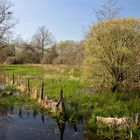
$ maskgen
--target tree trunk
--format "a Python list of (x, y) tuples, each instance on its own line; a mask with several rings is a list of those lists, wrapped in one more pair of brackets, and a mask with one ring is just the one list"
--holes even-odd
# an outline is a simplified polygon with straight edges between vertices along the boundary
[(116, 91), (118, 87), (118, 85), (113, 85), (111, 89), (112, 92), (116, 92)]

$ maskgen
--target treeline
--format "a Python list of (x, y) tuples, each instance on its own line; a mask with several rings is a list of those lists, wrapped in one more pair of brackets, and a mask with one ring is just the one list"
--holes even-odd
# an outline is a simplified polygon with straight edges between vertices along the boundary
[(16, 41), (12, 43), (9, 44), (0, 51), (0, 61), (1, 63), (12, 64), (24, 64), (28, 63), (45, 64), (60, 64), (73, 65), (78, 65), (82, 63), (83, 62), (84, 54), (84, 50), (82, 40), (81, 42), (71, 41), (72, 40), (61, 41), (58, 43), (54, 43), (48, 47), (44, 47), (43, 50), (43, 54), (42, 51), (42, 46), (39, 45), (34, 43), (35, 42), (28, 43), (24, 41), (20, 40)]
[(12, 32), (13, 27), (15, 26), (17, 22), (14, 18), (13, 13), (9, 11), (11, 11), (11, 6), (12, 6), (8, 1), (4, 0), (0, 0), (0, 63), (13, 64), (24, 64), (28, 63), (47, 64), (60, 64), (77, 65), (81, 64), (83, 61), (83, 45), (82, 41), (76, 42), (77, 41), (68, 40), (57, 42), (56, 42), (54, 37), (47, 27), (43, 26), (39, 27), (32, 37), (30, 42), (24, 40), (19, 36), (15, 39), (12, 38), (12, 34), (14, 34), (14, 32)]

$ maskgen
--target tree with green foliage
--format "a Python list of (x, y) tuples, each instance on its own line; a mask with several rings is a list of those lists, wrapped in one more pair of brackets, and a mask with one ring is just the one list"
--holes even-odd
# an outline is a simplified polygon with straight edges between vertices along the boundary
[(56, 44), (56, 48), (58, 56), (57, 57), (54, 61), (54, 63), (59, 64), (75, 65), (80, 65), (77, 63), (81, 63), (81, 62), (83, 59), (83, 52), (82, 43), (71, 40), (66, 40), (64, 41), (60, 41), (60, 42)]
[(105, 90), (106, 89), (111, 89), (112, 93), (118, 90), (131, 90), (135, 88), (139, 88), (140, 74), (139, 68), (140, 54), (140, 19), (134, 18), (119, 18), (117, 19), (110, 19), (100, 22), (96, 24), (91, 27), (89, 32), (86, 37), (84, 45), (85, 47), (85, 58), (83, 72), (83, 79), (87, 81), (92, 84), (92, 86)]

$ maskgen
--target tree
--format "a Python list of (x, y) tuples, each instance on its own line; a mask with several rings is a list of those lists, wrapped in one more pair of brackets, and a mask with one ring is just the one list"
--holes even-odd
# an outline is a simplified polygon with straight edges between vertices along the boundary
[(42, 59), (44, 56), (45, 48), (49, 46), (55, 42), (53, 37), (49, 30), (49, 29), (44, 26), (40, 26), (42, 27), (39, 27), (36, 33), (35, 33), (33, 37), (32, 42), (36, 48), (36, 49), (41, 56)]
[[(11, 41), (10, 46), (11, 44), (14, 48), (15, 53), (14, 51), (15, 55), (21, 52), (24, 47), (22, 47), (26, 44), (22, 37), (19, 35), (17, 35), (14, 40)], [(28, 43), (27, 42), (27, 44), (28, 44)]]
[(4, 35), (17, 23), (13, 21), (13, 17), (12, 16), (13, 14), (10, 10), (11, 6), (10, 2), (9, 4), (6, 0), (0, 0), (0, 48), (4, 48), (2, 47), (6, 46), (7, 43), (2, 39), (4, 39)]
[(76, 57), (78, 53), (77, 50), (79, 49), (78, 46), (79, 48), (79, 43), (71, 40), (64, 40), (66, 41), (61, 41), (56, 45), (56, 49), (58, 54), (58, 56), (55, 60), (55, 63), (63, 64), (67, 64), (71, 65), (75, 64), (76, 60)]
[(116, 0), (106, 0), (106, 2), (102, 7), (102, 8), (96, 11), (95, 12), (97, 20), (100, 21), (107, 19), (110, 19), (118, 17), (120, 13), (120, 10), (123, 8), (117, 8), (115, 7), (118, 1)]
[(50, 47), (46, 49), (46, 52), (43, 58), (42, 63), (47, 64), (53, 64), (54, 59), (56, 59), (58, 55), (57, 52), (56, 48), (56, 44), (55, 44)]
[(140, 79), (139, 71), (140, 53), (140, 19), (132, 18), (122, 18), (120, 19), (112, 19), (103, 21), (92, 26), (89, 33), (87, 35), (85, 42), (85, 56), (84, 67), (83, 76), (84, 80), (89, 81), (94, 86), (100, 88), (110, 88), (112, 92), (114, 92), (121, 89), (128, 89), (128, 87), (132, 89), (135, 83), (135, 87), (138, 87)]
[(27, 64), (28, 63), (39, 63), (39, 58), (38, 60), (37, 54), (33, 47), (32, 48), (31, 44), (29, 44), (25, 42), (25, 43), (22, 44), (22, 48), (21, 52), (19, 52), (16, 56), (16, 58), (19, 62)]
[(0, 52), (0, 63), (4, 63), (8, 58), (9, 57), (13, 57), (14, 55), (13, 46), (11, 45), (6, 46), (8, 47), (3, 47)]

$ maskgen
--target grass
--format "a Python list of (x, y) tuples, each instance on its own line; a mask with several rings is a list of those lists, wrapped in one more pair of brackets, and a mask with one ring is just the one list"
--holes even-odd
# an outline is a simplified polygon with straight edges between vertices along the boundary
[[(62, 65), (4, 65), (5, 70), (12, 76), (13, 72), (16, 76), (21, 76), (25, 79), (30, 78), (30, 83), (32, 87), (38, 87), (40, 91), (41, 89), (41, 84), (43, 80), (45, 84), (44, 90), (44, 94), (51, 99), (58, 100), (60, 95), (60, 90), (63, 89), (64, 93), (64, 97), (68, 105), (72, 107), (72, 108), (76, 108), (76, 111), (79, 116), (84, 116), (88, 122), (89, 127), (94, 126), (92, 122), (92, 117), (94, 113), (95, 116), (114, 117), (119, 117), (130, 116), (134, 117), (135, 113), (136, 113), (140, 112), (140, 97), (138, 94), (132, 93), (95, 93), (86, 93), (86, 91), (82, 89), (84, 88), (88, 88), (80, 82), (80, 78), (81, 72), (79, 68), (69, 68), (68, 66)], [(112, 129), (107, 128), (110, 130)], [(112, 130), (111, 133), (113, 133)]]
[(80, 81), (80, 70), (77, 68), (70, 68), (64, 65), (4, 65), (5, 70), (11, 75), (14, 73), (17, 76), (22, 76), (26, 78), (30, 77), (31, 78), (30, 83), (32, 87), (37, 86), (41, 88), (41, 84), (43, 80), (45, 84), (44, 91), (45, 96), (55, 100), (58, 100), (60, 95), (60, 90), (63, 89), (64, 93), (65, 100), (70, 104), (73, 106), (79, 107), (81, 108), (81, 112), (86, 112), (86, 111), (94, 113), (95, 115), (108, 116), (131, 116), (140, 111), (140, 99), (139, 95), (135, 94), (121, 93), (105, 93), (89, 94), (83, 93), (83, 87), (86, 87)]
[(36, 67), (37, 66), (25, 65), (4, 65), (4, 69), (8, 72), (10, 73), (8, 74), (13, 74), (13, 73), (17, 75), (26, 76), (30, 76), (33, 75), (31, 76), (39, 75), (44, 73), (44, 69)]

